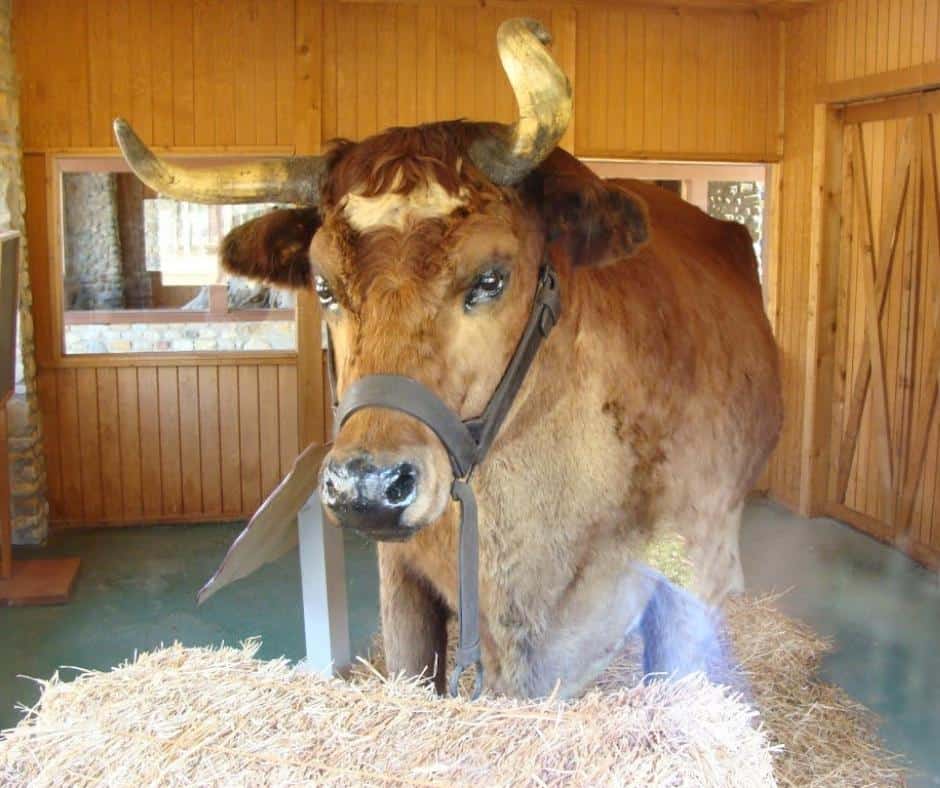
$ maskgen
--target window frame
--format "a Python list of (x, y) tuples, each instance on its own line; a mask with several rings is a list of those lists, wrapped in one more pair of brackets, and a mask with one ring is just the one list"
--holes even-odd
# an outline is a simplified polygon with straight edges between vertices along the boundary
[[(295, 348), (288, 350), (250, 350), (137, 351), (109, 353), (66, 353), (66, 322), (87, 323), (94, 319), (67, 321), (64, 299), (65, 261), (63, 174), (71, 172), (89, 172), (128, 173), (132, 171), (117, 149), (60, 149), (46, 152), (46, 216), (49, 250), (49, 287), (51, 334), (51, 362), (58, 367), (88, 367), (173, 364), (186, 365), (208, 362), (237, 364), (297, 362), (300, 342), (299, 332), (301, 321), (297, 304), (291, 309), (242, 310), (213, 315), (211, 311), (155, 310), (87, 310), (90, 315), (119, 311), (128, 315), (139, 313), (142, 319), (134, 321), (121, 317), (114, 322), (164, 323), (239, 322), (244, 316), (255, 322), (260, 316), (267, 320), (291, 320), (295, 327)], [(292, 154), (292, 148), (278, 146), (261, 148), (240, 148), (236, 151), (212, 149), (153, 149), (163, 158), (185, 164), (231, 163), (246, 159), (277, 158)], [(188, 317), (185, 321), (171, 319), (177, 314)]]

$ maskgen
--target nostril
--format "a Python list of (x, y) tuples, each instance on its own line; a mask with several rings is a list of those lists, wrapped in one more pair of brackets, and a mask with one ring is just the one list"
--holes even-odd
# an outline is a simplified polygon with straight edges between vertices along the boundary
[(415, 467), (404, 462), (395, 469), (394, 479), (387, 487), (385, 493), (387, 501), (394, 505), (400, 505), (409, 501), (415, 494), (417, 475)]
[(326, 479), (324, 486), (325, 491), (330, 498), (335, 498), (336, 494), (336, 486), (332, 479)]

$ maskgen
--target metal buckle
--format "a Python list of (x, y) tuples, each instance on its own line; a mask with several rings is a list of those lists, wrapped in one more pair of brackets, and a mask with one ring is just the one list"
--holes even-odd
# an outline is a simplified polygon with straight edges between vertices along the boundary
[(460, 689), (459, 684), (461, 676), (466, 672), (468, 668), (474, 667), (476, 671), (474, 686), (472, 692), (469, 697), (470, 702), (478, 699), (482, 692), (484, 671), (481, 659), (477, 659), (466, 665), (457, 664), (451, 675), (449, 686), (449, 690), (450, 696), (456, 698), (460, 696)]

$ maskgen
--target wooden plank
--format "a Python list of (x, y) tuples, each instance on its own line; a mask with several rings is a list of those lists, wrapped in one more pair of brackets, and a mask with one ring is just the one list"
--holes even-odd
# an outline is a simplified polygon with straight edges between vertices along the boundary
[(819, 86), (816, 92), (816, 101), (822, 103), (845, 103), (899, 95), (919, 90), (930, 90), (940, 87), (940, 61), (935, 60), (928, 63), (919, 64), (845, 80), (840, 80)]
[[(895, 263), (895, 243), (897, 239), (897, 225), (903, 213), (903, 207), (907, 198), (912, 147), (910, 136), (905, 136), (896, 165), (893, 178), (886, 183), (892, 184), (892, 196), (883, 216), (895, 218), (895, 226), (888, 224), (882, 231), (882, 244), (878, 253), (879, 264), (875, 288), (879, 324), (884, 311), (888, 292), (888, 285)], [(863, 340), (850, 400), (849, 414), (841, 445), (837, 482), (837, 501), (844, 500), (853, 457), (854, 457), (872, 370), (871, 347)], [(863, 232), (863, 245), (871, 236), (871, 221), (864, 212), (871, 207), (863, 201), (860, 215)], [(853, 169), (858, 179), (860, 156), (853, 154)], [(860, 145), (861, 136), (854, 131), (854, 145)], [(861, 196), (860, 186), (856, 186), (856, 195)]]
[[(9, 583), (13, 573), (12, 544), (12, 510), (10, 468), (8, 445), (8, 425), (7, 412), (8, 396), (0, 400), (0, 594), (5, 585)], [(4, 596), (0, 595), (1, 601)]]
[[(88, 34), (87, 49), (89, 61), (89, 116), (91, 144), (97, 146), (109, 146), (113, 144), (111, 126), (112, 117), (111, 98), (111, 59), (109, 47), (106, 43), (109, 35), (108, 0), (87, 0), (88, 16)], [(44, 147), (43, 142), (38, 139), (26, 143)]]
[(222, 510), (224, 514), (243, 514), (246, 510), (242, 503), (239, 397), (238, 368), (228, 366), (218, 368), (218, 382), (222, 496)]
[(59, 23), (63, 26), (69, 59), (69, 65), (66, 91), (69, 114), (68, 118), (69, 144), (77, 147), (90, 146), (91, 140), (89, 82), (89, 57), (88, 12), (86, 2), (74, 3), (69, 13), (60, 16)]
[(218, 146), (237, 144), (236, 129), (236, 81), (235, 58), (244, 43), (236, 39), (235, 21), (228, 3), (221, 0), (213, 0), (212, 5), (210, 50), (212, 54), (211, 72), (211, 87), (213, 99), (213, 115), (215, 123), (215, 132), (210, 144)]
[[(908, 471), (905, 477), (900, 497), (898, 527), (901, 532), (909, 534), (912, 524), (912, 517), (916, 494), (925, 477), (924, 473), (927, 457), (927, 451), (940, 396), (940, 297), (940, 274), (925, 255), (921, 261), (924, 275), (928, 277), (927, 289), (935, 295), (930, 310), (925, 316), (927, 360), (921, 385), (926, 393), (920, 421), (912, 432), (913, 438)], [(923, 228), (927, 235), (926, 242), (932, 250), (940, 249), (940, 190), (935, 148), (933, 142), (932, 117), (922, 123), (920, 146), (923, 151), (924, 201)]]
[(140, 403), (138, 392), (137, 370), (133, 368), (120, 368), (116, 370), (117, 400), (117, 409), (120, 428), (119, 441), (121, 485), (123, 505), (123, 517), (128, 520), (139, 520), (143, 513), (143, 482), (141, 462)]
[(254, 104), (251, 108), (239, 107), (239, 112), (250, 112), (255, 115), (255, 145), (277, 145), (277, 54), (275, 49), (277, 34), (275, 6), (260, 0), (251, 0), (251, 31), (254, 42), (253, 59), (255, 88), (254, 95)]
[[(432, 4), (422, 4), (417, 7), (417, 40), (416, 83), (417, 123), (427, 123), (445, 119), (436, 112), (435, 100), (437, 93), (437, 54), (438, 42), (435, 34), (437, 27), (437, 7)], [(379, 59), (379, 74), (383, 71), (383, 61)], [(386, 128), (379, 122), (378, 129)], [(378, 16), (380, 20), (384, 14), (380, 12)]]
[(192, 21), (193, 26), (192, 47), (193, 79), (193, 141), (196, 146), (209, 146), (217, 144), (215, 108), (216, 103), (213, 74), (215, 67), (213, 51), (213, 39), (223, 33), (215, 27), (215, 5), (213, 0), (190, 0), (193, 4)]
[(587, 59), (584, 65), (584, 72), (588, 78), (585, 84), (587, 89), (589, 113), (582, 125), (586, 132), (585, 148), (592, 150), (608, 150), (608, 107), (617, 100), (611, 100), (606, 67), (609, 58), (607, 49), (608, 21), (605, 9), (591, 9), (582, 23), (587, 25), (585, 43)]
[[(418, 109), (416, 84), (417, 80), (417, 51), (418, 47), (416, 10), (413, 6), (398, 5), (387, 11), (395, 14), (397, 30), (396, 37), (398, 52), (397, 70), (398, 82), (398, 107), (397, 124), (406, 126), (413, 125), (417, 122)], [(360, 113), (366, 110), (361, 103), (356, 110)], [(368, 128), (367, 123), (360, 122), (359, 128)]]
[(277, 407), (279, 432), (279, 445), (280, 477), (286, 476), (299, 452), (298, 408), (297, 403), (297, 372), (295, 367), (284, 365), (277, 366), (278, 374), (278, 403)]
[(58, 419), (58, 410), (56, 376), (55, 370), (39, 368), (37, 372), (37, 393), (43, 426), (43, 449), (46, 467), (46, 473), (50, 510), (50, 518), (55, 519), (61, 516), (63, 501), (60, 434), (61, 430)]
[(97, 409), (99, 416), (99, 436), (101, 471), (102, 508), (104, 519), (119, 519), (124, 516), (123, 487), (121, 475), (122, 462), (120, 440), (121, 431), (116, 369), (99, 369), (96, 374), (97, 388)]
[(222, 501), (222, 479), (220, 405), (218, 370), (213, 367), (197, 367), (198, 385), (199, 409), (200, 470), (203, 513), (214, 515), (221, 515), (223, 510)]
[[(276, 142), (282, 145), (291, 145), (295, 143), (294, 134), (294, 85), (295, 51), (294, 4), (293, 0), (275, 0), (265, 12), (273, 15), (275, 28), (274, 38), (276, 107), (275, 112)], [(317, 42), (319, 49), (323, 47), (323, 42)], [(298, 51), (297, 56), (304, 54)]]
[[(172, 121), (173, 141), (176, 146), (187, 146), (194, 145), (196, 141), (195, 127), (196, 121), (196, 73), (195, 68), (196, 60), (195, 47), (198, 41), (194, 21), (194, 0), (172, 0), (171, 7), (172, 41), (171, 57), (172, 61)], [(209, 134), (203, 130), (204, 138), (209, 138)], [(207, 123), (204, 116), (201, 123)], [(162, 106), (162, 102), (158, 102), (157, 107)]]
[(273, 366), (258, 367), (258, 424), (260, 443), (260, 474), (261, 498), (266, 497), (282, 479), (280, 468), (280, 448), (279, 443), (280, 435), (279, 410), (278, 368)]
[(202, 483), (201, 432), (203, 426), (200, 419), (199, 380), (199, 369), (194, 367), (186, 367), (178, 369), (178, 397), (180, 436), (180, 461), (182, 504), (182, 512), (190, 516), (203, 512)]
[(83, 498), (81, 439), (79, 432), (79, 424), (76, 370), (67, 369), (56, 372), (57, 386), (58, 424), (60, 428), (61, 462), (63, 495), (63, 516), (72, 519), (84, 519), (86, 515)]
[(436, 9), (437, 21), (436, 36), (438, 40), (435, 74), (435, 114), (440, 119), (455, 119), (458, 114), (455, 101), (456, 81), (455, 38), (455, 13), (451, 8), (440, 7)]
[[(131, 89), (131, 74), (132, 70), (130, 40), (130, 10), (127, 3), (108, 3), (108, 36), (106, 40), (95, 39), (91, 45), (104, 47), (109, 53), (111, 75), (109, 105), (109, 121), (118, 116), (128, 119), (132, 124), (136, 124)], [(150, 142), (152, 135), (152, 128), (148, 127), (139, 131), (145, 142)], [(109, 133), (109, 144), (113, 144)]]
[[(158, 0), (150, 4), (150, 16), (151, 38), (148, 44), (152, 53), (150, 62), (151, 68), (150, 82), (153, 141), (155, 145), (168, 146), (186, 143), (178, 143), (175, 136), (174, 77), (174, 70), (176, 66), (174, 48), (174, 4), (172, 0)], [(192, 36), (188, 27), (186, 31)], [(189, 64), (191, 69), (191, 56)]]
[(44, 61), (44, 91), (48, 97), (48, 105), (46, 118), (47, 140), (51, 146), (56, 147), (69, 144), (70, 136), (70, 97), (68, 93), (68, 75), (74, 66), (69, 57), (66, 35), (68, 31), (63, 25), (54, 23), (56, 13), (55, 4), (46, 0), (33, 0), (42, 3), (45, 8), (46, 20), (45, 39), (46, 45)]
[(240, 425), (239, 432), (241, 489), (242, 493), (242, 507), (246, 512), (253, 512), (261, 504), (260, 430), (259, 425), (259, 388), (257, 367), (239, 367), (238, 372), (238, 404)]
[(178, 369), (170, 367), (157, 369), (158, 401), (163, 514), (176, 517), (183, 513), (180, 444), (180, 427)]
[(319, 153), (321, 146), (321, 114), (320, 110), (322, 77), (323, 72), (320, 55), (320, 45), (323, 35), (321, 8), (317, 5), (299, 4), (297, 10), (297, 16), (295, 34), (297, 38), (295, 68), (295, 104), (294, 111), (295, 131), (295, 147), (298, 154)]
[(83, 505), (83, 514), (87, 521), (92, 522), (101, 520), (104, 513), (102, 497), (101, 460), (99, 441), (99, 421), (96, 371), (92, 369), (79, 369), (76, 374), (77, 420), (80, 444), (81, 486)]
[(141, 491), (143, 514), (146, 519), (164, 515), (163, 500), (163, 470), (161, 456), (161, 439), (159, 409), (159, 397), (156, 368), (139, 368), (137, 372), (141, 467), (142, 471), (142, 486)]
[(17, 560), (12, 563), (12, 574), (9, 579), (0, 579), (0, 605), (9, 606), (27, 606), (61, 604), (68, 603), (80, 564), (80, 559), (76, 557), (66, 558)]
[[(356, 61), (356, 91), (354, 97), (350, 97), (356, 104), (356, 123), (355, 138), (360, 139), (370, 136), (378, 131), (376, 106), (377, 102), (377, 36), (376, 32), (378, 11), (374, 7), (365, 5), (353, 8), (354, 27), (357, 46), (355, 51)], [(402, 74), (400, 62), (398, 77), (403, 86), (415, 91), (415, 73)]]
[[(682, 77), (680, 66), (682, 54), (680, 48), (681, 26), (679, 17), (674, 14), (667, 14), (662, 19), (663, 24), (662, 73), (662, 148), (666, 150), (681, 149), (679, 131), (683, 121), (683, 115), (679, 105)], [(735, 115), (748, 115), (751, 104), (744, 102), (743, 106), (749, 108)], [(741, 144), (734, 146), (744, 149), (743, 140), (738, 140)], [(736, 68), (735, 73), (739, 73)]]
[[(124, 48), (115, 51), (115, 78), (128, 80), (125, 90), (130, 94), (126, 97), (121, 93), (122, 100), (129, 101), (131, 123), (145, 141), (155, 143), (152, 74), (152, 59), (162, 60), (166, 49), (157, 49), (151, 22), (151, 0), (130, 0), (129, 2), (116, 4), (127, 6)], [(126, 63), (116, 60), (126, 57)]]
[(816, 105), (814, 112), (814, 141), (811, 214), (811, 237), (809, 269), (809, 298), (807, 306), (807, 334), (805, 384), (807, 403), (804, 410), (800, 491), (800, 513), (812, 517), (825, 500), (831, 418), (838, 269), (840, 261), (841, 222), (842, 146), (843, 134), (841, 117), (824, 105)]
[(862, 215), (863, 242), (868, 263), (862, 277), (865, 301), (866, 327), (870, 351), (874, 399), (876, 436), (880, 471), (880, 481), (888, 503), (893, 496), (894, 476), (888, 407), (887, 384), (882, 336), (880, 325), (880, 310), (877, 305), (878, 294), (876, 289), (878, 266), (875, 250), (868, 181), (864, 174), (865, 168), (861, 130), (856, 125), (857, 146), (854, 150), (856, 157), (856, 172), (860, 174), (856, 179), (857, 197)]
[(644, 57), (646, 62), (645, 96), (643, 106), (643, 144), (645, 149), (652, 151), (663, 151), (663, 51), (664, 29), (663, 16), (658, 13), (650, 13), (646, 15), (645, 24)]
[(235, 145), (248, 146), (257, 144), (256, 121), (266, 119), (262, 114), (260, 118), (256, 104), (257, 92), (255, 82), (257, 55), (255, 31), (257, 21), (254, 17), (254, 9), (248, 0), (240, 0), (227, 5), (226, 11), (231, 20), (232, 51), (231, 56), (233, 130)]

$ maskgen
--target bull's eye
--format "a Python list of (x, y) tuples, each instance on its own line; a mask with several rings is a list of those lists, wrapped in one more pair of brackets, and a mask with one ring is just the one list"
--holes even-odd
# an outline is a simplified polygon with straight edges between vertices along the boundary
[(483, 303), (495, 300), (500, 297), (505, 287), (506, 275), (504, 271), (493, 268), (485, 271), (479, 275), (467, 292), (465, 300), (465, 308), (469, 310)]
[(321, 304), (324, 308), (336, 308), (336, 300), (332, 290), (324, 277), (317, 275), (314, 278), (315, 290)]

